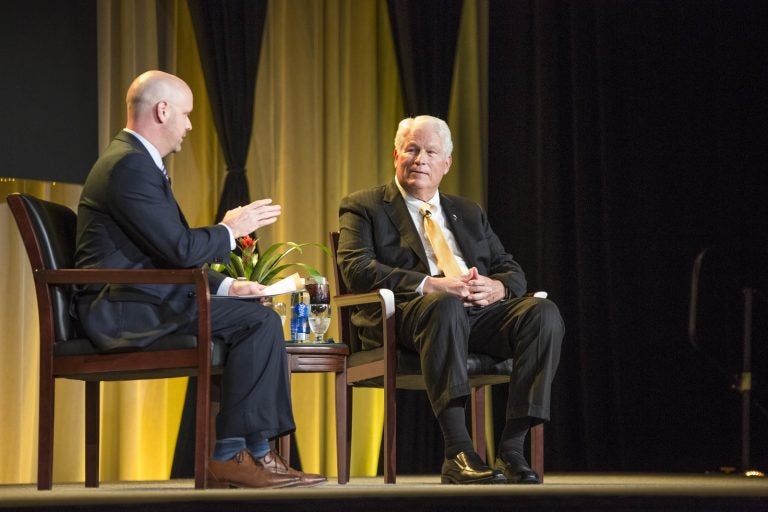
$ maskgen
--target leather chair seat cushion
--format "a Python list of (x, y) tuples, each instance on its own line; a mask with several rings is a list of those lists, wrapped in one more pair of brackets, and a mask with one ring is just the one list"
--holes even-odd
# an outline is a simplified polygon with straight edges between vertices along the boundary
[[(507, 382), (513, 370), (513, 359), (498, 360), (484, 354), (469, 353), (467, 361), (467, 368), (470, 381), (477, 382), (483, 381), (488, 384)], [(406, 389), (423, 389), (423, 380), (421, 376), (421, 368), (419, 355), (414, 352), (397, 349), (397, 373), (398, 387)], [(347, 364), (348, 368), (376, 361), (383, 358), (383, 347), (360, 351), (350, 354)], [(383, 387), (383, 377), (357, 382), (355, 385), (367, 387)]]
[[(98, 350), (88, 338), (74, 338), (64, 341), (59, 341), (54, 344), (54, 356), (71, 356), (96, 355), (105, 353)], [(197, 347), (197, 337), (192, 335), (176, 334), (172, 334), (160, 338), (156, 341), (143, 349), (143, 351), (152, 352), (157, 352), (167, 350), (190, 349)], [(212, 366), (223, 366), (226, 355), (226, 351), (224, 342), (214, 341), (212, 349)]]

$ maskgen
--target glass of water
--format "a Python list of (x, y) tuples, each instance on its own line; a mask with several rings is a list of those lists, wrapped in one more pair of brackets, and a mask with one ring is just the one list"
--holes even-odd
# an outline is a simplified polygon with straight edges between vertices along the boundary
[(286, 318), (286, 305), (281, 302), (274, 302), (272, 308), (279, 316), (281, 320), (281, 325), (284, 326)]
[(330, 315), (330, 306), (327, 304), (314, 304), (310, 306), (309, 324), (310, 329), (314, 335), (314, 343), (323, 343), (323, 338), (327, 330), (328, 330), (331, 318)]
[(322, 343), (325, 334), (329, 327), (331, 318), (329, 285), (327, 279), (321, 276), (316, 276), (311, 278), (304, 284), (309, 296), (310, 307), (309, 322), (310, 329), (314, 336), (313, 342), (318, 343)]

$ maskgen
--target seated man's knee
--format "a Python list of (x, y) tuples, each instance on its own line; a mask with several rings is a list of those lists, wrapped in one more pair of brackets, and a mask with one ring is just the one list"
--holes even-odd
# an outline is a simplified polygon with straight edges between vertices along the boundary
[(563, 320), (558, 307), (555, 303), (548, 299), (538, 298), (531, 298), (534, 303), (532, 310), (536, 316), (540, 319), (541, 325), (545, 328), (561, 332), (564, 330)]
[(442, 292), (426, 294), (423, 299), (430, 312), (441, 315), (456, 315), (463, 314), (464, 310), (464, 306), (460, 298), (448, 293)]

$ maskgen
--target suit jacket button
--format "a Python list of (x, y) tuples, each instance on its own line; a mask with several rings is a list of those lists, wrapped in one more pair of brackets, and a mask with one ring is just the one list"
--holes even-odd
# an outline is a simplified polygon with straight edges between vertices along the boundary
[(188, 297), (191, 298), (195, 297), (196, 296), (196, 292), (188, 292)]

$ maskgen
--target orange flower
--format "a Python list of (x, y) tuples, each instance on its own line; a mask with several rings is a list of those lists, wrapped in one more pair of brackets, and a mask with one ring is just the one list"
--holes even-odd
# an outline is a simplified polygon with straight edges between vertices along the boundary
[(248, 249), (252, 247), (256, 244), (257, 240), (252, 239), (249, 235), (246, 235), (238, 239), (239, 246), (243, 249)]

